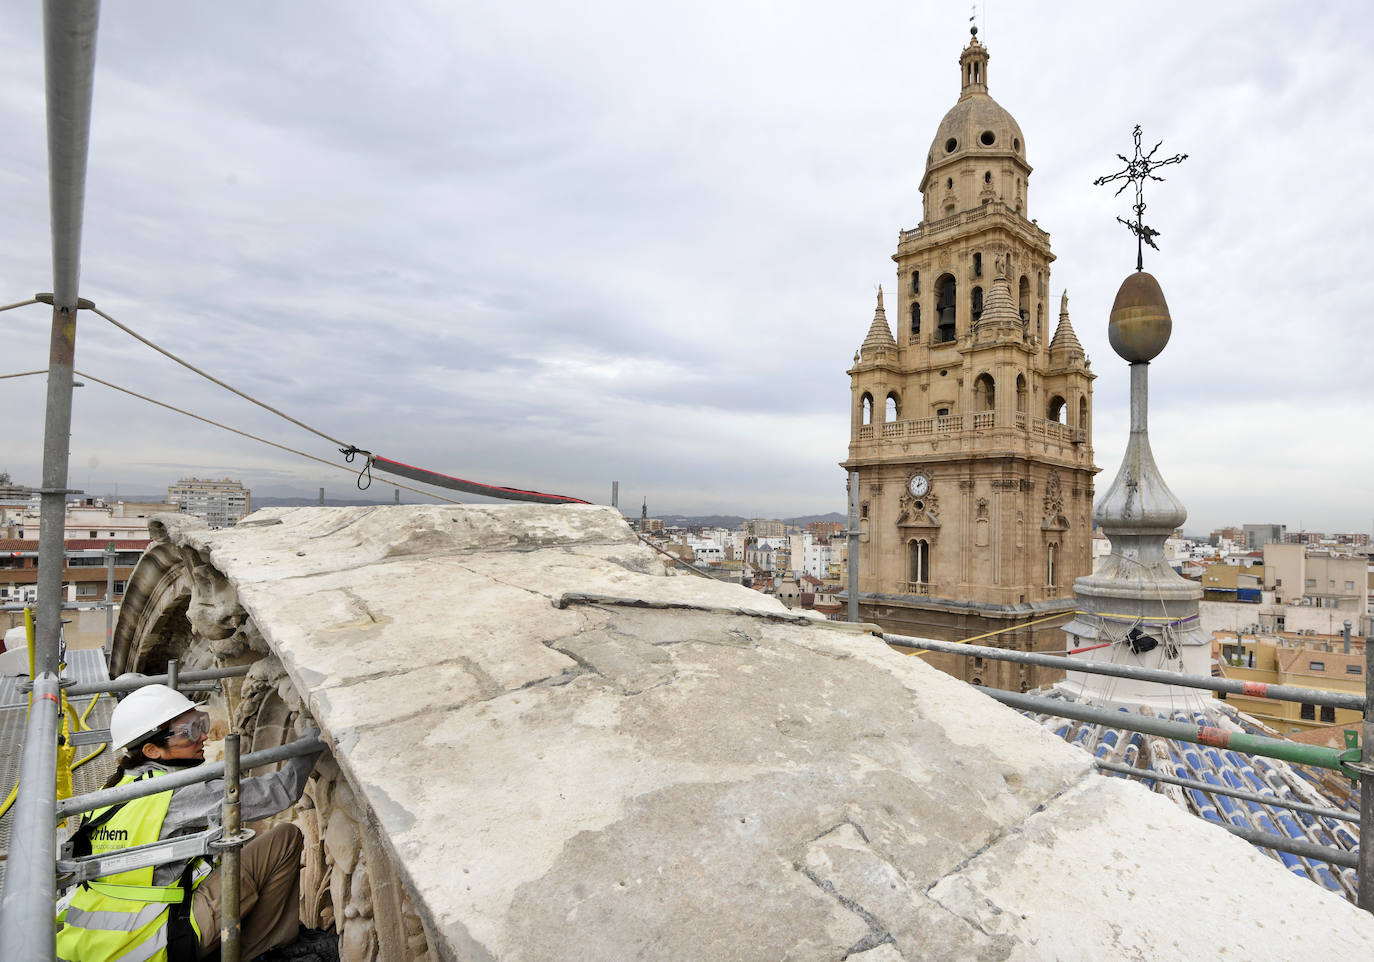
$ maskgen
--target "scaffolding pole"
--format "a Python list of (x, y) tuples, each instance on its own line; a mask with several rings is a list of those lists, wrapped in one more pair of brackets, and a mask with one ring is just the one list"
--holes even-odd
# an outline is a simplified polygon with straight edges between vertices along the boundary
[[(147, 779), (64, 799), (57, 803), (57, 817), (62, 818), (199, 783), (225, 777), (225, 762), (199, 764), (192, 768), (171, 772), (154, 779)], [(245, 754), (240, 757), (240, 770), (246, 770), (282, 761), (290, 758), (322, 751), (327, 745), (318, 737), (305, 737), (284, 745)]]
[(1102, 770), (1131, 777), (1167, 783), (1218, 795), (1224, 795), (1269, 806), (1293, 810), (1321, 817), (1353, 822), (1359, 822), (1359, 815), (1337, 809), (1283, 799), (1273, 796), (1171, 775), (1154, 769), (1143, 769), (1128, 765), (1098, 760), (1095, 766)]
[(1056, 668), (1061, 670), (1155, 682), (1165, 685), (1193, 688), (1257, 697), (1363, 711), (1366, 703), (1366, 696), (1291, 685), (1278, 685), (1180, 673), (1131, 665), (1073, 659), (1063, 655), (1055, 655), (949, 642), (884, 633), (882, 640), (893, 647), (916, 651), (927, 650)]
[(1350, 777), (1356, 777), (1339, 750), (1226, 730), (1187, 722), (1171, 721), (1151, 714), (1146, 715), (989, 688), (978, 688), (983, 694), (1019, 711), (1061, 717), (1190, 743), (1199, 744), (1338, 771)]
[(849, 473), (848, 490), (848, 545), (847, 568), (848, 575), (847, 620), (852, 623), (859, 622), (858, 607), (859, 541), (860, 537), (859, 524), (859, 491), (858, 472), (852, 469)]
[(55, 787), (63, 560), (77, 310), (84, 305), (78, 298), (81, 234), (89, 139), (99, 5), (98, 0), (45, 0), (43, 12), (53, 287), (40, 509), (37, 642), (35, 651), (34, 694), (26, 730), (3, 902), (0, 906), (0, 958), (44, 962), (56, 958), (53, 931), (56, 850)]
[(1360, 780), (1360, 843), (1359, 854), (1357, 904), (1366, 911), (1374, 912), (1374, 776), (1374, 726), (1374, 708), (1367, 703), (1374, 701), (1374, 643), (1374, 638), (1366, 637), (1364, 648), (1364, 669), (1367, 705), (1361, 728), (1361, 766), (1367, 775)]

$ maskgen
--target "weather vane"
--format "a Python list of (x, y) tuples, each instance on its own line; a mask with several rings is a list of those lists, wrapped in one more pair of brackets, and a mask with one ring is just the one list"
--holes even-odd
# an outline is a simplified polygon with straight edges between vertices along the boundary
[(1143, 243), (1159, 250), (1153, 238), (1159, 236), (1159, 232), (1143, 223), (1143, 217), (1146, 207), (1143, 197), (1143, 187), (1147, 179), (1163, 182), (1165, 178), (1155, 175), (1152, 171), (1167, 165), (1179, 163), (1188, 158), (1188, 154), (1179, 154), (1160, 160), (1153, 159), (1162, 142), (1158, 142), (1148, 153), (1142, 154), (1141, 146), (1142, 134), (1140, 126), (1136, 125), (1133, 130), (1134, 148), (1134, 158), (1117, 155), (1126, 165), (1123, 170), (1095, 179), (1093, 185), (1100, 186), (1118, 180), (1123, 182), (1114, 196), (1119, 196), (1129, 184), (1135, 188), (1134, 222), (1117, 217), (1118, 222), (1127, 227), (1137, 238), (1137, 271), (1143, 271)]

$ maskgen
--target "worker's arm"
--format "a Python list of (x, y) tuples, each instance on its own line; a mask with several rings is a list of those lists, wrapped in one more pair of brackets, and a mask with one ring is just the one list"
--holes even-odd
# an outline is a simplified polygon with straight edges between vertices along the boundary
[[(245, 776), (240, 779), (241, 819), (246, 822), (268, 817), (287, 808), (299, 799), (319, 753), (288, 758), (279, 772), (264, 775)], [(217, 819), (222, 809), (224, 787), (222, 777), (174, 790), (163, 826), (162, 837), (168, 837), (184, 830), (200, 830), (213, 818)]]

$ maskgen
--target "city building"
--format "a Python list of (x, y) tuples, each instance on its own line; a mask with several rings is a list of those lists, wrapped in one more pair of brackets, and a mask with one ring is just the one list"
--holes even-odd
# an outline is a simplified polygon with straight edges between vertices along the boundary
[(1334, 635), (1340, 632), (1345, 619), (1351, 620), (1358, 635), (1368, 634), (1370, 629), (1368, 560), (1347, 550), (1313, 547), (1304, 544), (1270, 543), (1263, 548), (1265, 604), (1261, 609), (1261, 627), (1271, 632), (1298, 631)]
[(232, 525), (251, 512), (251, 491), (238, 482), (228, 478), (217, 481), (192, 478), (182, 479), (168, 488), (168, 502), (175, 505), (183, 512), (200, 518), (211, 527), (222, 527)]
[(1243, 529), (1245, 537), (1245, 546), (1250, 550), (1260, 550), (1268, 543), (1283, 543), (1286, 536), (1286, 526), (1274, 524), (1244, 524)]
[[(937, 127), (922, 176), (923, 220), (916, 228), (900, 231), (896, 253), (896, 333), (889, 325), (881, 289), (873, 321), (848, 373), (851, 378), (851, 440), (844, 468), (858, 472), (860, 617), (896, 632), (951, 641), (1009, 628), (997, 642), (1023, 649), (1063, 650), (1062, 622), (1073, 612), (1073, 579), (1089, 572), (1094, 467), (1091, 440), (1092, 371), (1069, 319), (1067, 294), (1061, 294), (1057, 327), (1050, 333), (1050, 239), (1029, 215), (1029, 147), (1015, 119), (988, 94), (989, 52), (974, 36), (959, 58), (960, 95)], [(965, 659), (931, 654), (929, 661), (971, 682), (1025, 690), (1054, 679), (1050, 670), (1000, 664), (984, 672)]]
[[(1356, 637), (1347, 652), (1343, 638), (1329, 635), (1318, 637), (1285, 633), (1281, 635), (1247, 635), (1243, 633), (1217, 632), (1214, 637), (1214, 649), (1223, 677), (1269, 685), (1282, 684), (1322, 690), (1363, 694), (1365, 689), (1364, 668), (1364, 640)], [(1285, 735), (1342, 724), (1358, 729), (1363, 717), (1358, 711), (1303, 702), (1291, 702), (1233, 693), (1224, 697), (1229, 704)]]

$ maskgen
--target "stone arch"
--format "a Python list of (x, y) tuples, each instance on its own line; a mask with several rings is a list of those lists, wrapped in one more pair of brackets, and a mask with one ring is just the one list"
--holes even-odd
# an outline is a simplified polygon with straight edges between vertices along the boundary
[(921, 332), (921, 310), (919, 301), (912, 301), (910, 309), (910, 335), (914, 338), (919, 336)]
[(1050, 399), (1047, 406), (1047, 419), (1051, 421), (1056, 421), (1060, 423), (1066, 423), (1067, 413), (1067, 406), (1065, 400), (1061, 395), (1055, 394)]
[(1027, 407), (1027, 383), (1024, 374), (1018, 373), (1016, 383), (1016, 412), (1020, 414), (1025, 414)]
[(1030, 283), (1028, 277), (1023, 274), (1020, 278), (1018, 286), (1018, 303), (1020, 314), (1020, 318), (1023, 324), (1028, 323), (1030, 314)]
[(945, 273), (936, 281), (936, 322), (937, 326), (936, 341), (940, 343), (956, 340), (957, 282), (952, 274)]
[[(179, 520), (174, 530), (155, 518), (149, 525), (154, 540), (131, 575), (114, 632), (110, 660), (112, 672), (162, 673), (169, 658), (177, 658), (185, 669), (251, 665), (246, 677), (222, 681), (219, 691), (197, 695), (212, 718), (211, 740), (221, 740), (230, 725), (242, 734), (244, 752), (280, 745), (296, 739), (312, 718), (307, 707), (262, 636), (250, 613), (239, 602), (236, 589), (194, 542), (195, 525)], [(300, 827), (305, 838), (301, 894), (301, 921), (312, 928), (334, 928), (339, 932), (341, 962), (374, 962), (391, 958), (430, 959), (432, 940), (409, 900), (377, 833), (368, 827), (368, 818), (329, 751), (319, 761), (300, 802), (268, 821), (292, 821)]]
[(1086, 433), (1089, 429), (1088, 418), (1089, 411), (1087, 397), (1081, 394), (1078, 400), (1078, 414), (1076, 426), (1079, 431)]
[(983, 289), (981, 286), (976, 286), (971, 289), (970, 306), (970, 314), (972, 322), (976, 323), (980, 320), (983, 309), (984, 300)]
[(926, 539), (913, 539), (908, 542), (908, 578), (911, 582), (920, 584), (929, 583), (930, 569), (930, 542)]
[(989, 372), (983, 372), (974, 380), (974, 412), (985, 412), (995, 410), (995, 381)]
[(901, 408), (900, 397), (896, 391), (889, 391), (886, 397), (884, 409), (884, 418), (885, 422), (894, 422), (900, 420), (900, 412)]
[(865, 391), (860, 400), (860, 408), (859, 412), (861, 425), (873, 425), (874, 403), (872, 394)]

